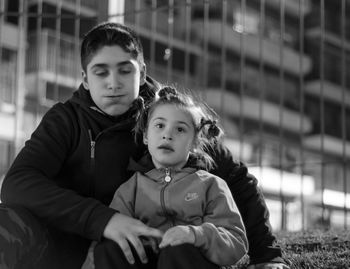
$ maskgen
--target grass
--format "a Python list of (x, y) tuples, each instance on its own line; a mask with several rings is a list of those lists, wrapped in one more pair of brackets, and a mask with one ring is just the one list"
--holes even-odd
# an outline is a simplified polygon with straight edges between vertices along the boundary
[[(278, 243), (282, 249), (284, 258), (288, 260), (291, 269), (298, 269), (302, 268), (309, 269), (315, 268), (320, 269), (338, 269), (350, 268), (350, 232), (346, 231), (326, 230), (328, 231), (318, 230), (311, 230), (313, 231), (276, 233)], [(247, 268), (248, 258), (244, 257), (238, 265), (231, 269), (242, 269)]]

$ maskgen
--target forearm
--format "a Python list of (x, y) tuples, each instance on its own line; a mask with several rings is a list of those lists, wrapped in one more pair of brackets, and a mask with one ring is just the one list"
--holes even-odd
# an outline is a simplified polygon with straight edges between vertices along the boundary
[(6, 177), (3, 184), (1, 194), (1, 199), (3, 203), (10, 204), (21, 205), (29, 210), (48, 225), (52, 226), (64, 231), (75, 233), (88, 238), (98, 240), (102, 235), (104, 227), (115, 212), (100, 202), (92, 198), (87, 198), (79, 195), (73, 191), (59, 187), (53, 182), (38, 173), (31, 172), (27, 169), (23, 171), (14, 167), (9, 172)]
[(204, 255), (211, 261), (216, 264), (221, 265), (232, 265), (236, 263), (246, 254), (248, 249), (248, 245), (246, 237), (243, 230), (236, 228), (230, 231), (222, 227), (217, 227), (210, 223), (205, 223), (199, 226), (190, 226), (193, 231), (195, 235), (195, 241), (194, 245), (200, 248)]

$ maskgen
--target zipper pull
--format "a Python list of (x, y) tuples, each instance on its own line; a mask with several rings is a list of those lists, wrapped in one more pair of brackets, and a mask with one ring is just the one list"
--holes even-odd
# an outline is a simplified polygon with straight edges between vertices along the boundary
[(90, 143), (91, 149), (91, 154), (90, 155), (91, 159), (94, 159), (95, 155), (95, 141), (91, 141)]
[(170, 175), (170, 169), (169, 168), (165, 168), (165, 171), (166, 175), (164, 179), (166, 183), (169, 183), (172, 179)]
[(93, 159), (95, 158), (95, 143), (97, 143), (93, 140), (92, 135), (91, 129), (89, 129), (88, 132), (90, 140), (90, 158)]

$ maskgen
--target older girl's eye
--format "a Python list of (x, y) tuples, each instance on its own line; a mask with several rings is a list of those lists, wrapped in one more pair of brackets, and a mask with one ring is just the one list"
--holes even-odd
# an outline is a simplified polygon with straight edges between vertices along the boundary
[(183, 127), (179, 127), (177, 128), (178, 132), (183, 133), (181, 132), (185, 132), (185, 129)]

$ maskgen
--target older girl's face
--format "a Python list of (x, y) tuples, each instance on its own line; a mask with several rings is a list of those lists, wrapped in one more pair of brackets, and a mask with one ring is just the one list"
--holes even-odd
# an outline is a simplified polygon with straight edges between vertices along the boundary
[(192, 117), (190, 113), (184, 109), (171, 104), (164, 104), (156, 107), (148, 120), (148, 126), (144, 138), (144, 142), (148, 147), (150, 153), (154, 164), (156, 168), (171, 168), (180, 169), (185, 165), (188, 159), (190, 151), (194, 146), (195, 129)]

